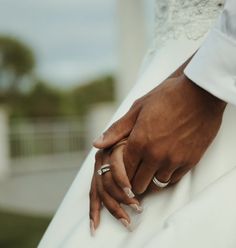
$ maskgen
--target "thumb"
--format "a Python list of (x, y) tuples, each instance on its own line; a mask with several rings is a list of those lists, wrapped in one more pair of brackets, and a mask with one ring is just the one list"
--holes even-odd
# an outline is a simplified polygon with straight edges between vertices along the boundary
[(112, 124), (100, 137), (93, 142), (93, 146), (97, 148), (102, 149), (107, 148), (115, 144), (121, 140), (122, 139), (128, 136), (132, 130), (134, 126), (140, 110), (141, 108), (132, 107), (126, 114), (117, 121)]

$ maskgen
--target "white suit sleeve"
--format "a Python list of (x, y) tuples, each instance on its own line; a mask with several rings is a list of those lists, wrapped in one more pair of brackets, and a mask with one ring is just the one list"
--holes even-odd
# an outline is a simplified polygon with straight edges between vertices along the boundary
[(236, 0), (226, 0), (223, 12), (221, 14), (215, 26), (210, 32), (202, 45), (184, 71), (185, 75), (202, 88), (219, 98), (225, 101), (236, 105)]

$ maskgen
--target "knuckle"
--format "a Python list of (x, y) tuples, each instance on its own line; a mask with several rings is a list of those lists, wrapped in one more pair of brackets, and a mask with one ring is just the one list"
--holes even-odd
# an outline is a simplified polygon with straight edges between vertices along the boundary
[(183, 160), (182, 155), (177, 153), (178, 154), (170, 155), (169, 155), (168, 159), (171, 166), (175, 168), (177, 166), (181, 166), (183, 164)]
[(148, 151), (146, 152), (148, 156), (151, 160), (156, 162), (157, 163), (163, 161), (164, 156), (161, 152), (156, 150), (157, 149), (151, 148), (146, 150)]

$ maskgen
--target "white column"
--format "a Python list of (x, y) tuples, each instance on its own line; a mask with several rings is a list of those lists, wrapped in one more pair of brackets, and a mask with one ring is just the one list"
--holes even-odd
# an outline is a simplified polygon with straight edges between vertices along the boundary
[(117, 91), (117, 98), (120, 102), (127, 94), (136, 80), (140, 65), (144, 55), (146, 49), (147, 43), (147, 29), (146, 29), (144, 5), (145, 1), (141, 0), (117, 0), (118, 9), (119, 39), (120, 39), (119, 46), (119, 50), (120, 56), (118, 76)]
[(8, 116), (5, 110), (0, 105), (0, 180), (5, 178), (6, 177), (8, 172), (9, 172), (8, 168), (9, 164), (9, 151), (8, 132)]

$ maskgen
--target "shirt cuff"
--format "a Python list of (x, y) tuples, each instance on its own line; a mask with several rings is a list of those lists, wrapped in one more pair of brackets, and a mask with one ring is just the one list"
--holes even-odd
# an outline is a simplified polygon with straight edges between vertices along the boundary
[(209, 34), (201, 47), (192, 59), (184, 71), (185, 75), (195, 83), (199, 86), (207, 91), (213, 95), (229, 103), (236, 105), (236, 41), (215, 28), (209, 33)]

